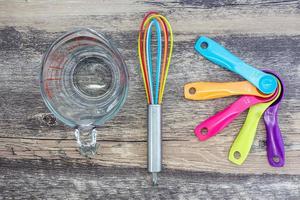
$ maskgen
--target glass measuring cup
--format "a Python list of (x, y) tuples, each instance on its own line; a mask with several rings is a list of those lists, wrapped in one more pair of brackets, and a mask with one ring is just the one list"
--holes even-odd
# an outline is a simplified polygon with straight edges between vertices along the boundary
[[(128, 88), (128, 74), (126, 66), (120, 54), (104, 36), (91, 29), (80, 29), (66, 33), (55, 41), (48, 50), (42, 61), (42, 67), (40, 76), (41, 94), (47, 107), (55, 116), (59, 120), (65, 124), (75, 129), (75, 134), (81, 154), (86, 155), (93, 155), (97, 152), (96, 136), (97, 132), (95, 128), (98, 127), (108, 120), (114, 117), (123, 105), (127, 96)], [(87, 138), (83, 139), (82, 134)]]

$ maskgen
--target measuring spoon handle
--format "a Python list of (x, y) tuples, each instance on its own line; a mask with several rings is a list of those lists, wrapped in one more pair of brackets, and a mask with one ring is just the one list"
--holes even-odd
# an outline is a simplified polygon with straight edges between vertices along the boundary
[(231, 71), (240, 75), (250, 82), (255, 86), (262, 92), (266, 94), (270, 94), (270, 93), (274, 92), (277, 87), (277, 82), (274, 76), (266, 73), (251, 66), (247, 64), (237, 57), (231, 53), (222, 46), (213, 40), (208, 38), (202, 35), (197, 41), (195, 45), (195, 49), (203, 56), (209, 60)]
[(271, 95), (266, 95), (258, 91), (257, 88), (247, 81), (241, 81), (239, 82), (195, 82), (189, 83), (184, 86), (184, 95), (186, 99), (193, 100), (205, 100), (219, 98), (236, 95), (251, 95), (263, 97), (267, 97)]
[(253, 100), (253, 96), (242, 96), (232, 104), (224, 109), (213, 116), (210, 117), (195, 127), (194, 132), (196, 136), (197, 136), (199, 140), (204, 141), (214, 136), (220, 132), (237, 117), (245, 110), (255, 103), (257, 101)]
[(281, 131), (278, 124), (278, 114), (277, 116), (278, 108), (278, 104), (273, 106), (272, 106), (267, 109), (264, 114), (264, 119), (266, 130), (267, 137), (266, 141), (267, 151), (267, 155), (269, 164), (274, 167), (280, 167), (284, 166), (285, 162), (285, 157), (284, 144), (282, 136)]
[(245, 121), (237, 136), (232, 145), (229, 152), (229, 160), (234, 163), (238, 165), (241, 165), (246, 159), (247, 158), (253, 143), (255, 137), (258, 124), (260, 119), (263, 112), (262, 110), (256, 108), (256, 104), (250, 108)]

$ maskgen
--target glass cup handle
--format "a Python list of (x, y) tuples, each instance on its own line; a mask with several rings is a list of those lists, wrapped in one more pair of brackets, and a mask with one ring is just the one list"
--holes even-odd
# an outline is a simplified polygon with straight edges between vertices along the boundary
[(81, 137), (81, 130), (77, 128), (74, 133), (77, 141), (78, 147), (79, 145), (80, 154), (87, 157), (90, 157), (95, 155), (99, 147), (99, 146), (97, 143), (97, 138), (96, 140), (97, 134), (97, 132), (95, 128), (91, 129), (89, 132), (88, 136), (90, 137), (89, 140), (90, 141), (82, 140)]

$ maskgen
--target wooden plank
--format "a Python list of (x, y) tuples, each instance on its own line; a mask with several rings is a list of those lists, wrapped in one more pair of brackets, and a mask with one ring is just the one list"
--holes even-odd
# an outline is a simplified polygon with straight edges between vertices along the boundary
[(0, 159), (0, 180), (1, 198), (6, 199), (94, 199), (221, 199), (299, 199), (300, 193), (300, 176), (282, 175), (272, 175), (268, 174), (260, 175), (227, 175), (216, 173), (208, 173), (167, 170), (160, 174), (160, 185), (153, 187), (150, 183), (150, 177), (146, 170), (131, 168), (124, 168), (96, 167), (92, 164), (84, 164), (67, 163), (59, 161), (50, 161), (44, 160), (31, 162), (27, 160), (13, 161)]
[[(200, 144), (196, 139), (189, 141), (163, 141), (163, 150), (164, 158), (163, 165), (165, 169), (178, 169), (192, 171), (204, 171), (213, 172), (251, 174), (271, 173), (278, 174), (299, 174), (299, 170), (300, 164), (297, 162), (299, 155), (297, 151), (287, 151), (287, 165), (283, 168), (273, 168), (269, 166), (266, 157), (265, 148), (262, 148), (263, 144), (254, 144), (255, 148), (249, 156), (248, 161), (241, 166), (234, 165), (227, 161), (227, 152), (230, 146), (224, 147), (224, 142), (215, 141), (210, 143)], [(0, 143), (3, 147), (0, 149), (1, 153), (1, 157), (12, 159), (21, 159), (40, 160), (38, 159), (54, 160), (59, 159), (70, 162), (87, 163), (92, 163), (96, 165), (106, 166), (139, 167), (145, 168), (147, 163), (146, 158), (146, 142), (128, 142), (106, 141), (100, 141), (101, 146), (97, 155), (91, 159), (83, 158), (78, 152), (76, 144), (73, 140), (30, 139), (17, 139), (1, 138)], [(228, 140), (226, 144), (230, 142)]]
[(50, 1), (36, 0), (35, 1), (27, 0), (26, 2), (22, 1), (2, 1), (0, 6), (6, 9), (0, 9), (0, 25), (31, 27), (55, 32), (62, 31), (76, 27), (85, 27), (98, 28), (101, 32), (110, 31), (116, 32), (129, 31), (137, 31), (143, 15), (150, 10), (155, 10), (164, 13), (170, 20), (176, 33), (185, 32), (193, 33), (193, 36), (203, 33), (220, 34), (238, 33), (249, 34), (290, 35), (299, 35), (299, 2), (296, 0), (263, 1), (259, 0), (251, 1), (225, 1), (220, 0), (206, 1), (164, 1), (164, 3), (152, 1), (138, 1), (124, 0), (121, 2), (117, 0), (104, 1), (90, 0), (84, 6), (80, 0), (73, 0), (59, 1), (54, 3)]

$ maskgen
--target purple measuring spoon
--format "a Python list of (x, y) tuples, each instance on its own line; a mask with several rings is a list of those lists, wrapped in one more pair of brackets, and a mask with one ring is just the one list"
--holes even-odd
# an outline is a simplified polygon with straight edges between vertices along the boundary
[(285, 162), (285, 157), (284, 144), (280, 128), (279, 129), (278, 118), (278, 111), (280, 104), (280, 103), (284, 96), (284, 84), (282, 79), (277, 74), (272, 71), (267, 71), (266, 69), (266, 72), (268, 72), (272, 74), (278, 78), (282, 87), (281, 93), (277, 100), (264, 112), (264, 121), (266, 129), (267, 139), (266, 138), (267, 153), (268, 161), (271, 166), (276, 167), (280, 167), (284, 166)]

